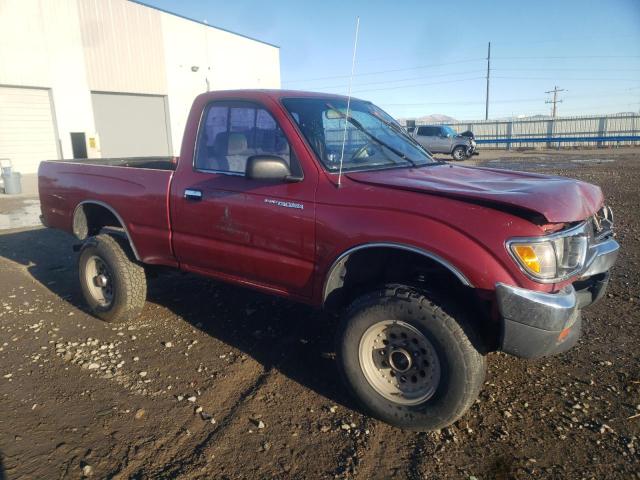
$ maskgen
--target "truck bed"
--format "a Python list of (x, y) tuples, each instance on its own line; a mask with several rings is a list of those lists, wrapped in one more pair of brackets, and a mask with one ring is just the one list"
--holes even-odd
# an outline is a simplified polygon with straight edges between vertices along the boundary
[(170, 239), (169, 205), (168, 198), (172, 175), (177, 163), (172, 157), (141, 157), (80, 160), (44, 161), (39, 166), (39, 189), (44, 226), (58, 228), (73, 234), (75, 211), (80, 208), (104, 208), (111, 212), (128, 233), (134, 246), (135, 253), (139, 260), (152, 264), (175, 264)]
[(84, 159), (73, 159), (55, 160), (55, 162), (68, 163), (73, 163), (91, 165), (116, 166), (122, 167), (139, 168), (162, 170), (175, 170), (177, 163), (176, 157), (122, 157), (118, 158), (106, 158)]

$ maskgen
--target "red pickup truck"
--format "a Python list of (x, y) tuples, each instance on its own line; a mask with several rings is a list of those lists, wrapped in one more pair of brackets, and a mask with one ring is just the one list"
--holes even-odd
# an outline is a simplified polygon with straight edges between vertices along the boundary
[(581, 332), (580, 310), (602, 297), (619, 248), (612, 233), (612, 216), (599, 187), (567, 178), (486, 168), (475, 168), (436, 161), (387, 114), (369, 102), (332, 95), (291, 91), (242, 90), (206, 93), (196, 97), (189, 116), (179, 158), (141, 158), (43, 162), (38, 172), (43, 224), (73, 233), (79, 240), (79, 279), (86, 301), (97, 317), (112, 322), (132, 319), (142, 311), (146, 294), (145, 267), (169, 266), (264, 291), (342, 314), (337, 336), (337, 364), (348, 388), (370, 414), (401, 428), (421, 430), (439, 429), (454, 422), (473, 404), (484, 382), (487, 352), (498, 350), (529, 359), (562, 352), (576, 344)]

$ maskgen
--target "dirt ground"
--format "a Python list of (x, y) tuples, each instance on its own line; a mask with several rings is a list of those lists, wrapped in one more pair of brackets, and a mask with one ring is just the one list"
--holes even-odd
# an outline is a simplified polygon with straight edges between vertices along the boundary
[(474, 407), (453, 426), (436, 433), (407, 433), (362, 415), (338, 381), (333, 352), (334, 320), (306, 307), (190, 275), (171, 273), (151, 279), (148, 300), (143, 316), (128, 325), (109, 325), (86, 314), (78, 283), (71, 236), (42, 228), (3, 230), (0, 239), (0, 480), (24, 478), (336, 478), (459, 478), (463, 479), (600, 478), (640, 478), (640, 214), (640, 149), (481, 155), (468, 162), (556, 173), (600, 184), (616, 216), (617, 238), (623, 247), (606, 298), (584, 314), (585, 334), (577, 347), (564, 355), (531, 362), (492, 352), (486, 384)]

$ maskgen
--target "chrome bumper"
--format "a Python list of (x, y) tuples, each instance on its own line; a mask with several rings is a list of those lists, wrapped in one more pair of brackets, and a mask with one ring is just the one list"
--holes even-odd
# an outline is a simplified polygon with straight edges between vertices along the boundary
[(502, 318), (500, 349), (505, 352), (524, 358), (535, 358), (563, 352), (575, 345), (580, 335), (581, 327), (581, 317), (575, 290), (571, 285), (556, 294), (549, 294), (522, 289), (498, 283), (496, 287), (499, 310)]
[(580, 276), (580, 278), (587, 278), (602, 273), (607, 272), (614, 264), (617, 258), (619, 249), (619, 244), (613, 239), (609, 239), (600, 243), (592, 244), (589, 249), (588, 258), (584, 272)]
[(609, 279), (608, 271), (614, 264), (618, 255), (619, 245), (615, 240), (610, 239), (590, 247), (590, 256), (584, 271), (577, 281), (558, 292), (553, 294), (534, 291), (511, 286), (501, 283), (496, 284), (497, 301), (502, 323), (500, 350), (524, 358), (534, 358), (556, 354), (567, 350), (576, 344), (581, 334), (581, 314), (580, 310), (598, 301), (604, 295)]

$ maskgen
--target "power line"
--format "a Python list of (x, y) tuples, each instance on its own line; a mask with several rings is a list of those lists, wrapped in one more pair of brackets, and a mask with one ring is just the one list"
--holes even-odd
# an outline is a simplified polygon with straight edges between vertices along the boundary
[(484, 77), (474, 77), (470, 78), (460, 79), (428, 83), (424, 83), (408, 85), (404, 85), (392, 87), (384, 87), (375, 89), (359, 90), (353, 92), (355, 93), (363, 93), (377, 91), (390, 90), (404, 88), (410, 88), (426, 86), (444, 84), (454, 83), (484, 79)]
[[(481, 58), (477, 58), (473, 59), (469, 59), (449, 62), (425, 65), (404, 68), (385, 70), (369, 72), (354, 74), (354, 77), (376, 75), (384, 73), (390, 73), (404, 71), (417, 70), (427, 68), (473, 62), (485, 60)], [(339, 78), (349, 78), (349, 75), (338, 75), (334, 76), (320, 77), (285, 81), (281, 83), (289, 84), (291, 83), (310, 82), (320, 80), (334, 79)]]
[[(469, 81), (474, 80), (484, 79), (486, 77), (478, 76), (476, 77), (450, 80), (440, 81), (438, 82), (422, 83), (406, 85), (402, 85), (361, 90), (354, 90), (353, 94), (354, 93), (361, 93), (391, 90), (406, 88), (410, 88), (426, 86), (435, 85), (454, 83)], [(340, 86), (337, 86), (333, 88), (340, 88)], [(319, 88), (314, 89), (319, 91)]]
[(640, 80), (637, 78), (608, 78), (594, 77), (586, 78), (564, 77), (559, 78), (557, 77), (525, 77), (503, 76), (494, 76), (493, 78), (520, 80), (554, 80), (577, 81), (632, 81), (636, 82)]
[[(379, 81), (362, 83), (358, 83), (357, 86), (378, 85), (386, 85), (392, 83), (425, 79), (443, 77), (462, 75), (478, 74), (483, 72), (483, 70), (473, 70), (471, 71), (457, 72), (424, 76), (412, 77), (400, 79)], [(332, 89), (337, 88), (337, 89), (346, 87), (349, 84), (339, 84), (341, 85), (321, 86), (314, 86), (313, 89)]]
[[(495, 68), (494, 66), (493, 71), (546, 71), (593, 71), (595, 68)], [(631, 72), (640, 71), (640, 69), (622, 68), (607, 68), (607, 71), (612, 71)]]
[[(481, 74), (484, 70), (469, 70), (467, 71), (455, 72), (423, 76), (417, 76), (397, 79), (381, 80), (370, 82), (358, 83), (354, 86), (358, 87), (373, 85), (385, 85), (416, 80), (446, 77), (453, 77), (463, 75)], [(625, 78), (592, 78), (550, 77), (527, 77), (494, 75), (492, 78), (497, 79), (522, 80), (553, 80), (576, 81), (596, 81), (600, 80), (609, 81), (636, 81), (639, 79)], [(429, 84), (420, 83), (413, 85), (405, 85), (391, 86), (384, 88), (375, 89), (359, 90), (361, 92), (391, 90), (401, 88), (410, 88), (416, 86), (431, 85)], [(308, 87), (318, 91), (322, 90), (341, 89), (345, 88), (349, 84), (335, 84), (331, 85), (325, 85)], [(502, 69), (491, 68), (492, 73)], [(452, 79), (452, 81), (457, 81), (457, 79)], [(478, 78), (487, 78), (485, 76)], [(640, 87), (630, 87), (633, 88), (640, 88)]]
[[(486, 103), (483, 101), (453, 101), (451, 102), (437, 102), (415, 103), (381, 103), (381, 105), (390, 106), (419, 106), (442, 105), (481, 105)], [(519, 99), (497, 100), (493, 100), (491, 104), (506, 103), (533, 102), (539, 102), (544, 100), (544, 98), (530, 98), (526, 99)]]
[[(537, 40), (515, 40), (509, 39), (509, 44), (529, 44), (552, 43), (561, 43), (565, 44), (569, 42), (573, 41), (584, 42), (584, 39), (579, 37), (573, 36), (568, 37), (551, 39)], [(604, 34), (602, 35), (589, 35), (589, 39), (604, 38), (610, 39), (617, 38), (634, 38), (637, 36), (633, 34), (620, 34), (616, 35)]]
[[(486, 103), (483, 101), (452, 101), (450, 102), (434, 102), (412, 103), (380, 103), (380, 105), (389, 106), (419, 106), (442, 105), (480, 105)], [(574, 95), (570, 94), (566, 97), (570, 99), (591, 98), (607, 95), (611, 97), (622, 96), (628, 97), (629, 95), (628, 91), (632, 89), (621, 89), (617, 90), (612, 90), (597, 92), (593, 92), (589, 94)], [(518, 98), (497, 100), (493, 100), (491, 104), (530, 102), (540, 102), (546, 99), (538, 96), (537, 98)], [(621, 92), (619, 93), (611, 93), (613, 92)]]
[[(441, 81), (437, 82), (411, 84), (377, 88), (371, 89), (360, 89), (353, 92), (355, 93), (362, 93), (410, 88), (453, 83), (485, 79), (487, 77), (481, 76), (467, 78)], [(535, 77), (512, 77), (494, 76), (491, 78), (506, 79), (539, 80), (559, 80), (555, 77), (541, 78)], [(563, 79), (566, 80), (601, 80), (614, 81), (618, 80), (623, 81), (637, 81), (637, 79), (604, 79), (600, 78), (586, 79), (577, 79)]]
[[(473, 62), (486, 61), (486, 58), (470, 58), (447, 62), (438, 63), (393, 69), (374, 71), (354, 74), (355, 77), (375, 75), (386, 73), (390, 73), (415, 70)], [(609, 59), (632, 58), (640, 58), (640, 55), (593, 55), (581, 56), (531, 56), (491, 57), (495, 60), (520, 60), (543, 59), (585, 59), (590, 58)], [(298, 83), (341, 78), (348, 78), (348, 75), (337, 75), (330, 76), (289, 80), (281, 82), (284, 84)], [(629, 71), (638, 71), (636, 70), (626, 70)], [(625, 69), (619, 69), (622, 71)]]
[(514, 60), (527, 59), (525, 60), (534, 59), (576, 59), (599, 58), (640, 58), (640, 55), (583, 55), (581, 56), (516, 56), (494, 57), (497, 59), (509, 59)]

